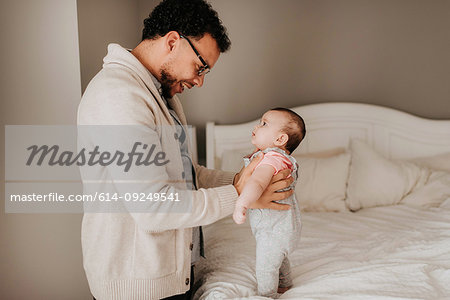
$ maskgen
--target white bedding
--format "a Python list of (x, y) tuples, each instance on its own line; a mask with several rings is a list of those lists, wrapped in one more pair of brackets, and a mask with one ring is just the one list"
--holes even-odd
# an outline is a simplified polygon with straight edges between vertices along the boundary
[[(292, 272), (294, 287), (280, 297), (283, 299), (450, 299), (450, 210), (443, 208), (426, 209), (409, 207), (404, 205), (397, 205), (363, 209), (355, 213), (346, 212), (336, 213), (331, 212), (303, 213), (302, 218), (303, 225), (300, 246), (291, 257)], [(237, 225), (228, 217), (214, 224), (204, 227), (206, 258), (196, 265), (197, 290), (193, 299), (233, 299), (237, 298), (260, 299), (266, 298), (255, 296), (256, 285), (254, 265), (255, 259), (255, 242), (248, 224)]]
[[(300, 247), (292, 254), (291, 261), (294, 287), (283, 295), (281, 299), (450, 299), (450, 120), (429, 120), (384, 107), (354, 103), (321, 103), (291, 108), (305, 119), (308, 134), (295, 154), (300, 164), (300, 180), (296, 187), (296, 194), (303, 210), (303, 226)], [(248, 225), (235, 225), (230, 217), (205, 227), (206, 258), (196, 266), (196, 291), (194, 299), (234, 299), (238, 298), (257, 299), (255, 273), (255, 242)], [(242, 163), (242, 158), (251, 148), (249, 134), (258, 120), (229, 126), (207, 123), (207, 164), (209, 168), (219, 168), (237, 171)]]

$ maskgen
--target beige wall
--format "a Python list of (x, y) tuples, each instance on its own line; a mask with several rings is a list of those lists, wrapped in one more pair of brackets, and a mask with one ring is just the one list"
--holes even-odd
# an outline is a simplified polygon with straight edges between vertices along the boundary
[(110, 43), (118, 43), (124, 47), (130, 48), (134, 48), (139, 41), (141, 35), (138, 29), (140, 25), (138, 0), (77, 0), (80, 53), (82, 90), (84, 91), (87, 85), (92, 78), (102, 67), (103, 59), (107, 52), (107, 45)]
[[(233, 43), (231, 51), (223, 55), (201, 89), (194, 89), (181, 96), (190, 123), (199, 127), (200, 156), (204, 156), (204, 122), (235, 123), (257, 118), (267, 109), (276, 105), (291, 106), (326, 101), (348, 101), (378, 104), (403, 110), (423, 117), (450, 119), (450, 43), (450, 1), (369, 0), (212, 0), (212, 4), (218, 11), (229, 32)], [(1, 124), (74, 124), (80, 93), (101, 67), (107, 44), (114, 41), (131, 48), (139, 42), (143, 20), (158, 0), (71, 0), (21, 1), (7, 0), (0, 3), (0, 22), (2, 47), (1, 64)], [(4, 215), (4, 198), (1, 197), (0, 299), (91, 299), (81, 264), (80, 231), (81, 215)], [(4, 180), (4, 131), (1, 130), (0, 160), (2, 181)], [(1, 185), (0, 196), (5, 194)]]
[[(139, 7), (148, 5), (148, 1), (110, 0), (99, 1), (73, 0), (20, 1), (8, 0), (1, 2), (0, 13), (2, 49), (1, 62), (1, 115), (2, 125), (25, 124), (76, 124), (76, 113), (81, 94), (89, 81), (101, 68), (107, 44), (111, 42), (116, 42), (127, 47), (134, 47), (140, 40), (139, 28), (141, 23)], [(60, 215), (4, 214), (4, 187), (2, 183), (0, 193), (1, 197), (1, 212), (0, 221), (1, 239), (0, 260), (1, 266), (0, 299), (91, 299), (82, 264), (80, 237), (81, 223), (81, 215)], [(1, 130), (1, 144), (0, 153), (2, 182), (4, 181), (4, 131)]]
[[(48, 0), (44, 1), (26, 0), (7, 0), (0, 3), (0, 22), (2, 48), (0, 58), (2, 68), (1, 77), (1, 124), (76, 124), (76, 111), (81, 94), (76, 5), (76, 0)], [(1, 205), (0, 226), (1, 230), (0, 265), (0, 299), (89, 299), (89, 292), (82, 265), (80, 239), (81, 215), (31, 214), (4, 214), (4, 188), (3, 182), (0, 190)], [(4, 179), (4, 131), (2, 125), (0, 155), (2, 183)]]
[[(327, 101), (345, 101), (377, 104), (402, 110), (423, 117), (441, 119), (450, 118), (450, 44), (447, 39), (450, 34), (450, 2), (446, 0), (394, 0), (210, 0), (211, 4), (218, 12), (229, 32), (233, 44), (230, 51), (222, 55), (214, 70), (207, 77), (205, 87), (186, 92), (181, 96), (190, 125), (197, 125), (200, 161), (204, 161), (204, 125), (208, 120), (223, 123), (236, 123), (258, 118), (265, 110), (277, 105), (289, 107)], [(159, 1), (155, 0), (111, 1), (123, 9), (116, 12), (117, 18), (97, 17), (96, 13), (89, 13), (87, 7), (105, 7), (106, 0), (79, 0), (80, 19), (80, 43), (82, 82), (83, 89), (100, 67), (108, 42), (118, 42), (129, 47), (139, 43), (143, 20)], [(126, 28), (122, 33), (113, 28)], [(133, 16), (137, 16), (138, 22), (133, 24)], [(131, 33), (125, 39), (125, 31)]]
[(143, 27), (143, 20), (148, 17), (150, 13), (153, 9), (160, 1), (158, 0), (138, 0), (138, 4), (139, 16), (138, 14), (139, 21), (139, 25), (138, 29), (139, 33), (139, 38), (141, 38), (141, 35)]
[(84, 91), (89, 82), (102, 68), (103, 59), (107, 52), (107, 45), (110, 43), (117, 43), (126, 48), (134, 48), (141, 40), (141, 36), (143, 25), (143, 21), (158, 2), (157, 0), (77, 0), (79, 37), (81, 69), (81, 75), (82, 91)]
[[(369, 103), (395, 108), (423, 117), (441, 119), (450, 118), (450, 42), (450, 2), (445, 0), (421, 1), (397, 0), (230, 0), (210, 0), (211, 4), (218, 12), (229, 32), (232, 42), (232, 49), (221, 56), (213, 71), (207, 77), (203, 88), (185, 92), (181, 97), (190, 124), (197, 126), (200, 162), (204, 162), (204, 125), (208, 120), (222, 123), (236, 123), (258, 118), (264, 111), (274, 106), (292, 106), (328, 101), (343, 101)], [(127, 16), (131, 18), (133, 9), (138, 8), (136, 13), (138, 20), (135, 31), (128, 21), (127, 31), (132, 32), (126, 42), (118, 32), (110, 29), (123, 24), (120, 18), (100, 21), (94, 14), (86, 15), (80, 22), (80, 40), (83, 87), (98, 70), (108, 42), (119, 41), (132, 48), (140, 39), (142, 21), (158, 1), (135, 0), (129, 4)], [(102, 31), (109, 39), (103, 38), (102, 43), (92, 44), (90, 51), (83, 55), (87, 45), (82, 41), (102, 36)], [(93, 22), (103, 24), (95, 30), (81, 30), (85, 25)], [(78, 3), (91, 2), (98, 6), (108, 0), (84, 1)]]
[(204, 125), (208, 120), (222, 123), (236, 123), (258, 118), (266, 110), (275, 106), (293, 106), (328, 101), (345, 101), (377, 104), (402, 110), (423, 117), (441, 119), (450, 118), (450, 1), (444, 0), (423, 1), (399, 0), (237, 0), (211, 0), (212, 4), (228, 29), (233, 45), (230, 51), (221, 56), (213, 71), (207, 75), (206, 84), (202, 89), (194, 89), (182, 96), (186, 113), (191, 124), (199, 127), (199, 155), (204, 156)]

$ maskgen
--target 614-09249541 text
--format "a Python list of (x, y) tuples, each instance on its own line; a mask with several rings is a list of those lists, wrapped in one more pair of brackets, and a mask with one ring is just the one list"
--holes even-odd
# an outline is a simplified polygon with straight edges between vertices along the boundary
[[(193, 184), (193, 178), (182, 172), (166, 174), (167, 165), (182, 163), (171, 158), (151, 136), (168, 135), (176, 141), (175, 129), (170, 126), (150, 129), (144, 126), (50, 126), (10, 125), (5, 128), (5, 212), (10, 213), (123, 213), (127, 212), (140, 213), (189, 213), (192, 208), (192, 190), (188, 187)], [(162, 169), (156, 172), (155, 168)]]
[(17, 202), (93, 202), (97, 201), (104, 202), (122, 201), (131, 202), (156, 202), (158, 201), (163, 202), (167, 201), (178, 202), (180, 201), (178, 193), (126, 193), (122, 194), (116, 193), (106, 193), (96, 192), (93, 194), (74, 194), (66, 195), (52, 192), (47, 194), (39, 194), (35, 193), (29, 194), (14, 194), (10, 195), (10, 201)]

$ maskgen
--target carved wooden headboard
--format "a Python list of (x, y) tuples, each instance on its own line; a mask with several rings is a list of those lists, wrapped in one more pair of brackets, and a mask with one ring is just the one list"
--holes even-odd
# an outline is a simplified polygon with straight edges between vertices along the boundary
[[(341, 147), (347, 148), (351, 138), (358, 138), (366, 141), (375, 149), (387, 157), (394, 159), (407, 159), (438, 154), (450, 151), (450, 120), (434, 120), (421, 118), (398, 110), (369, 104), (349, 103), (321, 103), (290, 108), (304, 118), (307, 129), (306, 137), (296, 153), (309, 153)], [(252, 149), (251, 140), (251, 131), (259, 120), (255, 120), (246, 123), (231, 125), (217, 125), (211, 122), (207, 123), (206, 139), (207, 143), (207, 168), (219, 168), (224, 151)]]

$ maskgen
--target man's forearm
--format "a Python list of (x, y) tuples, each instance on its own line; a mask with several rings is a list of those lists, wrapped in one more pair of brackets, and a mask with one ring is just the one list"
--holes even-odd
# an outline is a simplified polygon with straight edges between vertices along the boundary
[(196, 172), (198, 181), (198, 188), (212, 188), (221, 186), (234, 184), (235, 174), (234, 172), (229, 172), (220, 170), (210, 169), (200, 165), (195, 165)]

